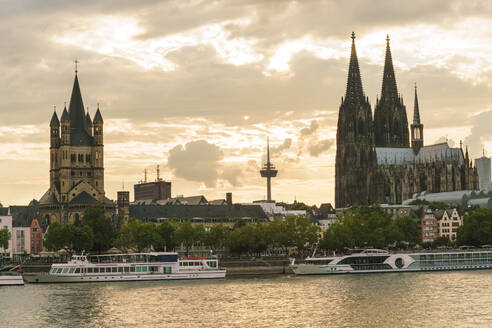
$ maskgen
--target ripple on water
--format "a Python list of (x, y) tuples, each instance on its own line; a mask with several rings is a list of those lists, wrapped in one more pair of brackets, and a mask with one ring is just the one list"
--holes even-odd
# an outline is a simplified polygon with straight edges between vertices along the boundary
[(469, 272), (384, 274), (301, 277), (283, 276), (263, 278), (203, 281), (145, 282), (86, 284), (35, 285), (0, 288), (0, 326), (93, 327), (133, 327), (137, 326), (158, 327), (379, 327), (444, 327), (449, 326), (472, 327), (488, 327), (492, 321), (492, 295), (492, 271)]

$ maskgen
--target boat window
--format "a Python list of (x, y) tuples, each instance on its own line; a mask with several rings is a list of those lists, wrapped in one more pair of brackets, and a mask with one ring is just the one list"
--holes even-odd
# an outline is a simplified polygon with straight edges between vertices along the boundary
[(111, 270), (113, 272), (117, 272), (117, 267), (112, 267)]
[(127, 273), (129, 272), (130, 268), (131, 267), (124, 267), (124, 272)]
[(58, 268), (57, 270), (57, 274), (63, 273), (62, 272), (63, 268)]
[(94, 273), (99, 273), (99, 268), (98, 267), (94, 267), (93, 270)]
[(93, 269), (94, 268), (90, 267), (88, 268), (87, 269), (88, 274), (89, 273), (93, 273)]
[(53, 268), (50, 270), (50, 274), (55, 274), (56, 270), (57, 269)]
[(382, 263), (390, 256), (355, 256), (353, 257), (348, 257), (340, 261), (338, 264), (367, 264)]
[(74, 268), (70, 268), (68, 273), (73, 273), (75, 269)]
[(142, 272), (147, 272), (147, 266), (142, 266)]
[(217, 262), (215, 261), (207, 261), (207, 265), (210, 267), (214, 267), (213, 268), (217, 267)]
[(111, 267), (106, 267), (106, 271), (105, 269), (106, 273), (110, 273), (111, 271)]
[(74, 273), (80, 273), (80, 268), (76, 268)]
[(119, 273), (123, 272), (123, 267), (118, 267), (118, 272), (121, 272)]
[(62, 271), (64, 274), (67, 273), (69, 268), (63, 268), (63, 271)]
[(136, 267), (136, 272), (141, 272), (141, 267), (139, 266)]
[(173, 273), (172, 272), (172, 268), (170, 267), (164, 267), (164, 273), (169, 274)]
[(159, 271), (159, 267), (155, 266), (149, 266), (149, 272), (157, 272)]
[(135, 267), (130, 267), (130, 272), (135, 272)]
[(194, 262), (195, 264), (195, 266), (200, 266), (201, 264), (201, 262)]

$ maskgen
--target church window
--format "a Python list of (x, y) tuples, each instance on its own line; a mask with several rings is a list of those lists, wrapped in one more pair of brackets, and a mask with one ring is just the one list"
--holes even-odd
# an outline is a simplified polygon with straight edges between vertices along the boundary
[(71, 163), (76, 162), (76, 154), (72, 153), (71, 156), (71, 162), (73, 162)]
[(90, 154), (86, 154), (85, 156), (85, 160), (88, 164), (90, 161)]
[(78, 154), (78, 162), (83, 162), (84, 161), (84, 157), (83, 154)]
[(80, 176), (82, 176), (82, 172), (80, 172)]

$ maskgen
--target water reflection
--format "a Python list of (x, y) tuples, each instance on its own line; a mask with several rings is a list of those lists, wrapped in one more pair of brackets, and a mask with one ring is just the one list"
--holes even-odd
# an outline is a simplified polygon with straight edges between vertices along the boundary
[(492, 319), (492, 312), (489, 308), (492, 301), (492, 271), (475, 272), (383, 274), (306, 277), (283, 276), (264, 278), (206, 281), (144, 282), (54, 285), (27, 285), (23, 287), (8, 287), (0, 289), (0, 326), (39, 326), (62, 327), (71, 326), (106, 327), (122, 326), (179, 327), (342, 327), (394, 327), (409, 326), (430, 327), (453, 326), (467, 327), (488, 326)]

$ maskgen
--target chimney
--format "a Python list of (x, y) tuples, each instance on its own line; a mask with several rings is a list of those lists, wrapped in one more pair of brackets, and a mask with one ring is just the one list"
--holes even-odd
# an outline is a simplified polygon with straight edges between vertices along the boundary
[(233, 205), (232, 204), (232, 194), (231, 192), (227, 192), (226, 195), (226, 201), (229, 206)]

